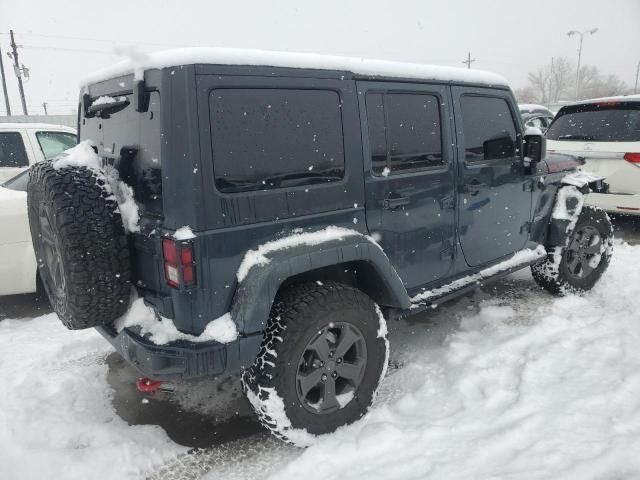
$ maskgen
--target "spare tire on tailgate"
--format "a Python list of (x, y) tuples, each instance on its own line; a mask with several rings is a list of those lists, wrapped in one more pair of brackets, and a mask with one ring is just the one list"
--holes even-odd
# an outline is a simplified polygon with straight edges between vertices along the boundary
[(126, 312), (130, 298), (130, 262), (127, 238), (116, 200), (107, 187), (105, 179), (85, 166), (66, 166), (59, 168), (49, 161), (34, 165), (30, 172), (28, 187), (28, 214), (33, 243), (41, 279), (52, 306), (62, 322), (68, 329), (81, 329), (109, 324)]

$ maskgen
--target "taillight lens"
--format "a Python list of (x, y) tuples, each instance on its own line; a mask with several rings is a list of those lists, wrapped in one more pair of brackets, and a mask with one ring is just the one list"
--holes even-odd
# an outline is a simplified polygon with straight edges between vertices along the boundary
[(162, 239), (162, 246), (164, 261), (165, 278), (168, 285), (175, 288), (195, 286), (196, 280), (193, 249), (192, 243), (187, 241), (179, 241), (169, 238)]
[(640, 167), (640, 153), (627, 153), (624, 155), (624, 159), (628, 162)]

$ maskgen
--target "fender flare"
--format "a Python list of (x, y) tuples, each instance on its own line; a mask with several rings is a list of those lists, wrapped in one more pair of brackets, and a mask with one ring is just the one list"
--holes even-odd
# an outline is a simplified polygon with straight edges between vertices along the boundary
[(579, 185), (573, 183), (564, 181), (563, 178), (557, 190), (549, 223), (548, 232), (546, 243), (549, 246), (565, 246), (573, 231), (580, 215), (585, 201), (585, 197), (590, 191), (589, 182)]
[(382, 280), (379, 295), (385, 305), (405, 309), (412, 304), (403, 283), (381, 247), (366, 236), (353, 230), (348, 236), (329, 240), (315, 245), (301, 244), (269, 252), (263, 255), (268, 259), (268, 263), (254, 264), (238, 283), (230, 311), (241, 333), (248, 335), (263, 331), (265, 327), (276, 295), (283, 282), (294, 276), (321, 268), (357, 261), (365, 262), (372, 268), (374, 273)]

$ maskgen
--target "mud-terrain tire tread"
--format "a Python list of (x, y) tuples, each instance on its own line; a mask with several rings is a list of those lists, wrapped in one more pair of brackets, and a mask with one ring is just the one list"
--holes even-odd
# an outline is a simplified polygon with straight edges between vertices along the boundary
[[(379, 327), (379, 321), (375, 308), (375, 304), (368, 296), (358, 289), (336, 282), (316, 283), (312, 282), (292, 286), (279, 292), (274, 302), (265, 331), (262, 344), (254, 364), (242, 373), (242, 387), (245, 394), (250, 391), (264, 401), (264, 388), (277, 388), (283, 376), (292, 373), (284, 368), (279, 368), (279, 363), (284, 362), (296, 368), (298, 360), (293, 352), (304, 339), (305, 327), (309, 327), (305, 320), (305, 316), (329, 314), (342, 305), (356, 306), (371, 314), (370, 320), (376, 332)], [(373, 366), (377, 374), (376, 385), (371, 390), (370, 398), (357, 399), (362, 407), (358, 417), (362, 417), (373, 402), (386, 358), (386, 338), (376, 338), (377, 352), (368, 354), (372, 363), (377, 355), (378, 364)], [(298, 444), (283, 431), (265, 408), (257, 408), (253, 408), (261, 424), (275, 436), (288, 443)], [(295, 414), (296, 407), (290, 406), (298, 400), (283, 398), (288, 418), (294, 429), (308, 429), (306, 425), (298, 424)], [(330, 432), (322, 432), (308, 431), (312, 434), (321, 434)], [(358, 419), (354, 418), (344, 423), (351, 423)]]
[[(609, 265), (611, 254), (611, 248), (606, 248), (601, 258), (600, 264), (593, 274), (589, 276), (588, 281), (585, 285), (579, 286), (572, 283), (570, 278), (566, 276), (564, 271), (565, 255), (564, 247), (547, 247), (547, 256), (543, 261), (531, 266), (531, 270), (533, 278), (537, 284), (554, 295), (561, 296), (571, 293), (582, 294), (589, 290), (595, 285)], [(591, 225), (597, 228), (603, 238), (603, 242), (609, 243), (613, 237), (613, 228), (610, 220), (606, 212), (600, 208), (588, 205), (584, 205), (573, 231), (579, 230), (581, 226)], [(557, 254), (562, 256), (560, 264), (556, 265), (555, 258)]]
[[(30, 226), (41, 278), (52, 305), (63, 324), (70, 329), (81, 329), (110, 324), (126, 312), (130, 300), (131, 284), (130, 256), (127, 237), (115, 198), (104, 189), (105, 180), (85, 167), (69, 167), (55, 169), (50, 161), (38, 163), (31, 168), (28, 186), (28, 209)], [(52, 228), (57, 236), (56, 243), (64, 270), (65, 285), (63, 298), (57, 298), (50, 289), (47, 269), (43, 261), (43, 248), (38, 240), (40, 228), (38, 209), (43, 202), (51, 209), (53, 220)]]

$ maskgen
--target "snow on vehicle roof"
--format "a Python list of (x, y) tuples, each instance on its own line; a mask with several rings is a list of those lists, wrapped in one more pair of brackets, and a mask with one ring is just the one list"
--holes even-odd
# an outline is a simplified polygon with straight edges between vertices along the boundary
[(518, 109), (519, 107), (520, 112), (532, 112), (537, 110), (550, 111), (548, 107), (542, 105), (536, 104), (518, 104)]
[(472, 83), (501, 86), (508, 86), (506, 79), (500, 75), (480, 70), (399, 62), (351, 57), (304, 53), (226, 48), (213, 48), (195, 47), (163, 51), (145, 55), (137, 54), (128, 59), (95, 73), (84, 80), (82, 86), (127, 74), (135, 73), (136, 78), (140, 78), (143, 70), (193, 64), (244, 65), (347, 71), (364, 76), (378, 76)]
[(632, 94), (630, 95), (625, 95), (606, 97), (599, 98), (589, 99), (573, 102), (565, 106), (573, 106), (577, 105), (597, 103), (604, 102), (625, 101), (640, 102), (640, 94)]
[(41, 123), (15, 122), (0, 122), (0, 130), (32, 129), (37, 129), (51, 131), (58, 131), (72, 133), (76, 134), (76, 129), (68, 126), (56, 124)]

